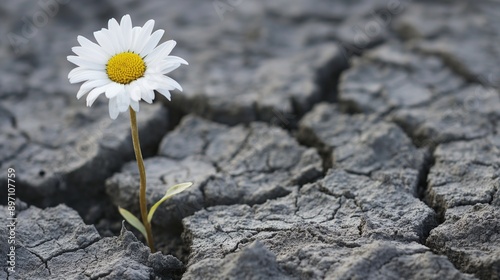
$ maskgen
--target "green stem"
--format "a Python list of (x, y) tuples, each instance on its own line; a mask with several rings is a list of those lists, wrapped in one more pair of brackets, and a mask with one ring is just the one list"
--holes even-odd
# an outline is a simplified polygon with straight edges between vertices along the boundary
[(131, 108), (129, 108), (130, 115), (131, 131), (133, 145), (136, 158), (140, 177), (140, 195), (139, 199), (140, 205), (141, 218), (147, 234), (147, 242), (153, 254), (155, 252), (154, 243), (152, 234), (151, 225), (147, 218), (148, 214), (146, 196), (146, 173), (139, 140), (139, 135), (137, 125), (136, 115), (135, 111)]

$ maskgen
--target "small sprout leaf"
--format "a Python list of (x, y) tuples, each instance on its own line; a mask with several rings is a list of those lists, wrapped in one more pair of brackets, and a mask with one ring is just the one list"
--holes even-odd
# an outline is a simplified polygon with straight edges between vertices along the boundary
[(162, 203), (176, 194), (180, 193), (188, 188), (194, 184), (191, 182), (186, 182), (188, 183), (183, 183), (175, 185), (169, 188), (166, 193), (164, 197), (162, 198), (152, 206), (148, 215), (148, 222), (151, 222), (152, 219), (154, 214), (157, 209)]
[(144, 226), (140, 221), (140, 220), (127, 210), (120, 207), (118, 207), (119, 212), (128, 223), (141, 232), (146, 239), (147, 239), (147, 235), (146, 230)]

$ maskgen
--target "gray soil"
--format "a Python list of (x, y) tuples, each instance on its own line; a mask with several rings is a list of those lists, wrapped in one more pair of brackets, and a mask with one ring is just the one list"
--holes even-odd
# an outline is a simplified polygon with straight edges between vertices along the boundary
[[(500, 279), (500, 3), (492, 0), (465, 1), (349, 0), (195, 1), (121, 1), (7, 0), (0, 4), (0, 31), (4, 39), (0, 43), (0, 166), (5, 175), (8, 168), (16, 169), (16, 273), (7, 270), (9, 228), (0, 226), (0, 279)], [(158, 95), (154, 105), (142, 104), (138, 116), (141, 141), (148, 177), (148, 201), (151, 205), (163, 196), (167, 187), (190, 180), (195, 185), (160, 206), (152, 222), (159, 252), (151, 254), (142, 237), (117, 212), (118, 205), (138, 214), (138, 173), (134, 156), (127, 113), (113, 121), (109, 119), (107, 101), (102, 95), (90, 109), (75, 97), (79, 85), (70, 85), (66, 76), (73, 67), (66, 59), (80, 34), (92, 40), (92, 32), (106, 26), (108, 18), (131, 14), (134, 25), (142, 25), (151, 17), (166, 32), (163, 40), (172, 39), (178, 41), (173, 53), (190, 62), (171, 74), (183, 87), (185, 92), (174, 92), (171, 103)], [(6, 187), (1, 189), (0, 224), (9, 224)]]

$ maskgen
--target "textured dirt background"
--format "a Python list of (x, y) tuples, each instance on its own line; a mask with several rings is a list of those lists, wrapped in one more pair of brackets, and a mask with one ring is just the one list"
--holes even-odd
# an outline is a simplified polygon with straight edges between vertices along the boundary
[[(467, 1), (351, 0), (272, 0), (143, 1), (9, 0), (0, 3), (0, 151), (0, 166), (5, 175), (9, 166), (16, 169), (17, 222), (16, 233), (16, 273), (7, 272), (8, 227), (0, 227), (1, 279), (500, 279), (500, 3), (492, 0)], [(174, 39), (178, 44), (173, 54), (183, 57), (191, 64), (172, 73), (185, 92), (175, 92), (170, 103), (158, 95), (154, 105), (142, 105), (138, 118), (148, 177), (148, 202), (153, 203), (163, 195), (165, 188), (179, 182), (193, 181), (195, 186), (164, 204), (157, 212), (154, 222), (156, 243), (163, 253), (153, 254), (125, 227), (115, 208), (119, 205), (138, 213), (138, 173), (135, 165), (126, 113), (113, 122), (108, 118), (106, 98), (101, 98), (90, 108), (75, 98), (78, 86), (69, 84), (66, 76), (73, 66), (66, 60), (79, 34), (92, 39), (92, 32), (105, 26), (110, 17), (131, 14), (134, 25), (143, 25), (149, 18), (166, 31), (163, 40)], [(0, 223), (8, 224), (6, 188), (2, 187)]]

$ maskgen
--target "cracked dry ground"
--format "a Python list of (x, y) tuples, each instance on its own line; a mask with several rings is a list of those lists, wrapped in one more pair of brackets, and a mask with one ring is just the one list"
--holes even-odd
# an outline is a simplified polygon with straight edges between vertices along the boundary
[[(500, 3), (493, 1), (335, 1), (331, 0), (215, 1), (107, 1), (73, 1), (58, 5), (58, 13), (26, 41), (12, 47), (7, 39), (1, 42), (0, 109), (0, 165), (3, 171), (14, 166), (17, 176), (16, 274), (6, 271), (7, 242), (0, 242), (1, 279), (500, 279), (500, 91)], [(178, 44), (174, 52), (191, 63), (173, 75), (184, 87), (184, 93), (175, 93), (172, 101), (142, 106), (138, 118), (148, 177), (148, 200), (151, 204), (162, 196), (167, 186), (191, 180), (195, 185), (163, 205), (153, 219), (156, 243), (163, 253), (153, 254), (123, 226), (115, 207), (119, 205), (137, 213), (138, 173), (134, 162), (127, 117), (109, 121), (106, 100), (98, 100), (91, 109), (75, 98), (77, 87), (69, 84), (66, 76), (72, 66), (65, 59), (79, 34), (91, 38), (92, 31), (100, 29), (110, 17), (118, 17), (129, 12), (137, 25), (151, 18)], [(23, 18), (43, 10), (39, 4), (24, 0), (3, 2), (0, 7), (2, 34), (22, 34)], [(213, 4), (232, 2), (231, 9), (217, 10)], [(7, 208), (1, 205), (0, 222), (6, 224)], [(8, 235), (7, 228), (0, 227), (2, 239)]]

